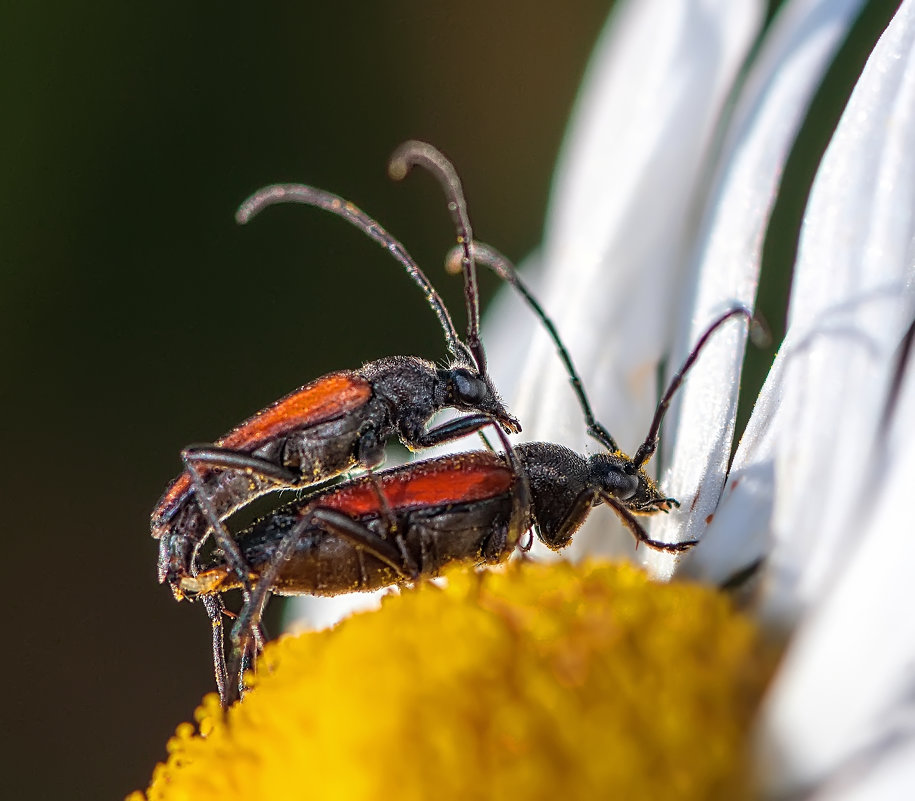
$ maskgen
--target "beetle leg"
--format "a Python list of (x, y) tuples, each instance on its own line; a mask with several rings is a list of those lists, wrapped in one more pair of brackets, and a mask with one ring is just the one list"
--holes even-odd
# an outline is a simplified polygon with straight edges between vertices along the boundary
[(412, 441), (405, 442), (410, 449), (432, 447), (478, 431), (487, 425), (493, 424), (493, 419), (485, 414), (472, 414), (450, 420), (421, 434)]
[(406, 544), (386, 496), (377, 477), (373, 471), (369, 469), (367, 478), (371, 482), (379, 501), (383, 518), (386, 524), (387, 535), (393, 539), (400, 553), (401, 560), (406, 572), (411, 575), (418, 574), (418, 568), (406, 548)]
[(514, 548), (514, 544), (509, 545), (508, 528), (508, 524), (498, 530), (491, 532), (481, 544), (480, 555), (486, 564), (498, 564), (504, 561)]
[(310, 514), (311, 521), (325, 530), (346, 540), (356, 548), (372, 556), (392, 568), (401, 580), (410, 580), (416, 577), (410, 566), (404, 563), (400, 550), (386, 540), (381, 538), (365, 526), (342, 512), (331, 509), (317, 508)]
[[(427, 526), (420, 522), (415, 522), (411, 527), (412, 531), (416, 534), (419, 546), (419, 561), (418, 565), (411, 558), (411, 562), (414, 566), (414, 577), (417, 579), (424, 574), (431, 577), (439, 575), (440, 567), (440, 559), (438, 547), (439, 540), (435, 532), (430, 530)], [(414, 584), (418, 583), (414, 579)]]
[[(301, 481), (298, 474), (262, 458), (243, 452), (212, 445), (191, 445), (182, 450), (182, 457), (195, 485), (195, 498), (213, 530), (218, 545), (226, 554), (227, 562), (242, 582), (249, 593), (251, 589), (248, 569), (230, 534), (226, 530), (205, 491), (199, 471), (190, 467), (189, 462), (206, 466), (234, 470), (276, 480), (279, 484), (294, 485)], [(266, 637), (259, 623), (255, 628), (254, 634), (258, 651), (262, 650)]]
[[(245, 453), (213, 446), (189, 446), (183, 450), (182, 456), (195, 484), (195, 497), (204, 501), (198, 502), (214, 532), (214, 538), (219, 546), (226, 554), (227, 562), (239, 578), (247, 591), (251, 592), (250, 579), (250, 571), (244, 561), (240, 551), (218, 516), (203, 488), (199, 472), (188, 465), (189, 461), (202, 464), (253, 473), (275, 479), (281, 483), (292, 484), (297, 480), (296, 474), (265, 460)], [(254, 634), (257, 650), (261, 651), (267, 638), (259, 623), (255, 628)], [(244, 574), (240, 574), (225, 546), (227, 540), (238, 555), (237, 562), (244, 566)], [(204, 508), (208, 503), (209, 509)], [(212, 614), (211, 621), (215, 622)]]
[(183, 454), (192, 459), (195, 463), (216, 468), (229, 469), (273, 479), (280, 483), (287, 485), (293, 485), (298, 483), (300, 479), (299, 474), (265, 459), (257, 457), (245, 452), (233, 450), (214, 445), (194, 445), (184, 449)]
[(251, 583), (250, 570), (243, 557), (240, 550), (220, 519), (206, 491), (199, 471), (196, 464), (196, 455), (192, 450), (186, 449), (181, 455), (187, 470), (191, 477), (195, 490), (195, 498), (213, 530), (213, 535), (219, 548), (223, 551), (228, 566), (236, 575), (243, 586), (243, 591), (247, 603), (247, 596), (251, 591)]
[(317, 526), (349, 542), (361, 551), (365, 552), (393, 568), (402, 579), (415, 578), (401, 562), (401, 556), (393, 545), (375, 534), (363, 525), (337, 510), (317, 508), (298, 521), (283, 538), (270, 561), (259, 577), (251, 592), (246, 595), (244, 605), (230, 633), (231, 651), (228, 663), (223, 705), (227, 706), (239, 698), (243, 689), (243, 678), (256, 630), (259, 625), (265, 604), (282, 568), (291, 556), (304, 532), (312, 526)]
[(658, 512), (668, 513), (672, 507), (680, 507), (680, 502), (674, 498), (659, 498), (648, 501), (643, 507), (631, 510), (643, 514), (652, 514)]
[(656, 550), (676, 553), (685, 551), (697, 544), (697, 540), (674, 543), (664, 542), (652, 539), (634, 516), (625, 506), (622, 502), (610, 494), (601, 492), (600, 496), (616, 513), (620, 519), (630, 530), (638, 542)]
[(203, 596), (203, 603), (212, 625), (212, 645), (215, 676), (221, 703), (226, 706), (226, 684), (227, 680), (224, 644), (224, 631), (223, 622), (224, 606), (221, 595)]
[(357, 556), (360, 579), (363, 585), (368, 584), (368, 576), (365, 564), (364, 551), (358, 549), (356, 553)]
[(237, 700), (242, 694), (244, 672), (249, 663), (249, 655), (255, 629), (259, 627), (265, 603), (282, 567), (292, 554), (304, 530), (313, 522), (310, 516), (306, 516), (295, 524), (284, 537), (268, 565), (261, 573), (256, 584), (250, 592), (245, 592), (244, 604), (230, 634), (231, 650), (227, 668), (227, 675), (223, 705), (225, 707)]
[[(253, 592), (250, 570), (245, 561), (238, 546), (221, 521), (206, 491), (196, 463), (196, 454), (191, 448), (182, 452), (182, 457), (195, 489), (195, 498), (213, 530), (214, 539), (223, 552), (228, 566), (237, 576), (242, 585), (244, 608), (250, 608)], [(224, 668), (224, 652), (222, 648), (222, 620), (217, 623), (214, 615), (221, 612), (222, 604), (220, 600), (218, 607), (207, 604), (206, 609), (213, 627), (214, 670), (223, 705), (227, 705), (236, 698), (236, 685), (241, 679), (243, 663), (248, 647), (247, 639), (244, 645), (244, 652), (239, 652), (236, 646), (236, 631), (240, 629), (238, 620), (232, 631), (232, 658), (228, 666)], [(246, 627), (250, 637), (251, 621), (256, 621), (257, 633), (253, 636), (261, 642), (260, 613), (255, 617), (248, 621)]]
[(372, 426), (364, 431), (360, 431), (356, 452), (356, 458), (359, 464), (370, 470), (383, 464), (385, 456), (384, 442), (379, 440), (376, 429)]
[[(200, 499), (197, 503), (213, 530), (218, 543), (222, 547), (226, 538), (220, 532), (220, 528), (214, 521), (219, 520), (220, 516), (207, 493), (199, 467), (205, 467), (232, 470), (249, 475), (253, 474), (285, 484), (292, 485), (299, 482), (297, 474), (264, 459), (242, 452), (211, 445), (193, 445), (185, 448), (181, 455), (194, 486), (194, 497)], [(192, 540), (182, 536), (163, 537), (160, 548), (159, 571), (162, 578), (168, 578), (174, 589), (174, 580), (182, 578), (195, 564), (197, 551), (205, 539), (208, 531), (201, 538)], [(179, 558), (179, 566), (175, 567), (173, 550), (180, 547), (182, 554)], [(193, 552), (187, 553), (192, 546)], [(176, 593), (180, 601), (181, 596)]]

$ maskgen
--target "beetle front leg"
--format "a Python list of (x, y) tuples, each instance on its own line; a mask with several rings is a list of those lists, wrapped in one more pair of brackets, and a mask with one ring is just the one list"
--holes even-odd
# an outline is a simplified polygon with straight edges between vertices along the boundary
[(652, 499), (643, 506), (634, 510), (643, 514), (650, 514), (658, 512), (668, 513), (674, 507), (679, 508), (681, 504), (676, 498), (662, 498)]
[(630, 530), (638, 542), (643, 544), (655, 550), (676, 553), (688, 550), (697, 544), (697, 540), (674, 543), (664, 542), (651, 539), (645, 530), (632, 513), (625, 507), (623, 503), (608, 493), (600, 493), (600, 497), (612, 508), (620, 519)]
[(494, 423), (492, 418), (484, 414), (470, 414), (450, 420), (427, 431), (411, 432), (402, 432), (402, 438), (409, 449), (427, 448), (448, 442), (479, 431), (485, 427)]

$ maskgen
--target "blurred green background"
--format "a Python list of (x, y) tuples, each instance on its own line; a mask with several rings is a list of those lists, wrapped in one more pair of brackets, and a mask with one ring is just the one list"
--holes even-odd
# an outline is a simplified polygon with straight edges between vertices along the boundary
[[(441, 289), (461, 331), (464, 325), (460, 282), (443, 276), (439, 265), (454, 236), (440, 191), (428, 176), (416, 174), (399, 186), (386, 179), (386, 159), (397, 144), (413, 137), (431, 140), (454, 160), (466, 186), (475, 232), (518, 260), (538, 244), (553, 165), (582, 72), (609, 5), (591, 0), (558, 7), (543, 0), (441, 4), (394, 0), (360, 7), (311, 4), (166, 3), (146, 5), (37, 3), (2, 6), (0, 21), (2, 209), (0, 213), (0, 394), (7, 446), (3, 475), (8, 655), (3, 720), (7, 732), (5, 786), (10, 797), (112, 799), (145, 785), (169, 735), (213, 686), (207, 623), (198, 607), (176, 603), (155, 578), (156, 543), (148, 536), (148, 514), (178, 466), (183, 444), (211, 440), (269, 401), (326, 372), (397, 352), (442, 357), (441, 332), (419, 293), (384, 251), (336, 218), (301, 206), (271, 209), (245, 229), (232, 221), (236, 205), (258, 186), (275, 181), (308, 181), (354, 200), (402, 240)], [(899, 0), (873, 0), (820, 92), (789, 162), (766, 244), (760, 306), (779, 335), (806, 191), (835, 119), (868, 51)], [(749, 357), (745, 387), (759, 387), (773, 349)], [(484, 301), (496, 287), (482, 274)]]
[(303, 207), (275, 208), (244, 229), (232, 221), (236, 205), (260, 184), (303, 180), (347, 196), (375, 216), (403, 241), (443, 290), (460, 328), (464, 326), (460, 282), (439, 272), (453, 235), (443, 199), (429, 176), (416, 174), (399, 186), (386, 178), (386, 159), (400, 141), (417, 136), (435, 143), (454, 160), (464, 180), (476, 231), (518, 259), (538, 243), (553, 165), (581, 73), (607, 14), (607, 2), (589, 1), (559, 7), (547, 2), (433, 4), (400, 0), (358, 6), (309, 3), (4, 4), (0, 23), (2, 80), (0, 259), (0, 344), (7, 459), (3, 468), (8, 668), (3, 707), (7, 797), (115, 799), (145, 784), (170, 735), (212, 685), (207, 627), (200, 607), (176, 603), (155, 578), (156, 543), (148, 535), (148, 513), (179, 466), (178, 451), (186, 443), (210, 440), (281, 394), (325, 372), (394, 353), (444, 356), (441, 334), (421, 295), (384, 251), (336, 218)]

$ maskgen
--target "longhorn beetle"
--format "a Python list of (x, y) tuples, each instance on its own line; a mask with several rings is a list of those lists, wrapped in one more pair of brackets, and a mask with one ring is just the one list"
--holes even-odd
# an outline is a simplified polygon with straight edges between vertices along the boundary
[[(240, 577), (231, 561), (217, 551), (198, 574), (181, 580), (182, 592), (210, 596), (242, 586), (246, 577), (254, 588), (232, 630), (230, 660), (226, 670), (219, 641), (214, 640), (217, 680), (225, 703), (231, 702), (240, 690), (241, 674), (268, 593), (329, 595), (369, 590), (438, 575), (449, 563), (492, 564), (506, 560), (529, 527), (545, 545), (556, 551), (566, 546), (594, 506), (606, 502), (640, 542), (651, 548), (676, 553), (692, 547), (696, 541), (669, 543), (652, 540), (635, 516), (669, 510), (678, 501), (664, 496), (643, 468), (656, 449), (659, 429), (672, 397), (713, 333), (729, 319), (739, 315), (754, 321), (748, 309), (737, 306), (718, 317), (704, 332), (662, 396), (647, 436), (632, 458), (621, 452), (595, 418), (571, 359), (550, 322), (545, 323), (557, 346), (583, 410), (590, 431), (608, 450), (586, 457), (553, 443), (527, 443), (512, 447), (499, 427), (495, 427), (507, 453), (475, 452), (426, 460), (338, 485), (285, 506), (233, 537), (251, 574)], [(498, 272), (509, 271), (515, 284), (532, 301), (509, 264), (493, 250), (477, 244), (477, 256)]]
[[(385, 441), (396, 435), (411, 450), (435, 445), (477, 431), (494, 419), (509, 433), (521, 430), (517, 421), (505, 408), (487, 374), (484, 350), (479, 338), (479, 311), (471, 228), (460, 181), (450, 161), (428, 144), (410, 141), (399, 147), (389, 163), (392, 176), (401, 178), (417, 163), (431, 171), (446, 189), (460, 247), (468, 323), (466, 344), (459, 339), (443, 301), (405, 248), (372, 218), (341, 197), (309, 186), (295, 184), (266, 186), (244, 201), (236, 216), (244, 224), (269, 205), (292, 202), (315, 206), (344, 218), (390, 252), (420, 287), (442, 326), (453, 362), (446, 368), (418, 358), (397, 356), (371, 361), (358, 370), (330, 373), (298, 389), (253, 416), (210, 445), (189, 446), (181, 454), (186, 469), (168, 487), (151, 516), (151, 535), (160, 540), (159, 581), (169, 583), (177, 599), (183, 598), (182, 581), (193, 573), (194, 558), (209, 530), (214, 529), (219, 544), (242, 577), (248, 573), (230, 538), (211, 522), (224, 519), (260, 495), (281, 487), (302, 488), (328, 480), (356, 467), (373, 468), (383, 462)], [(449, 406), (470, 413), (430, 429), (425, 427), (436, 412)]]

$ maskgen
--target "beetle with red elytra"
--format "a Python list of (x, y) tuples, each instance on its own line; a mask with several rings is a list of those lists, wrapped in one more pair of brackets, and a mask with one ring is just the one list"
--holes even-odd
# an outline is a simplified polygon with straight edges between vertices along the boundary
[[(222, 520), (260, 496), (278, 488), (307, 488), (356, 468), (372, 469), (383, 462), (385, 443), (395, 435), (411, 450), (433, 446), (478, 431), (494, 419), (509, 433), (521, 430), (517, 420), (506, 410), (487, 374), (485, 353), (479, 338), (479, 307), (471, 228), (459, 179), (450, 162), (428, 144), (408, 141), (392, 156), (390, 171), (400, 178), (416, 163), (429, 169), (446, 188), (461, 250), (468, 324), (466, 342), (462, 342), (439, 295), (405, 248), (374, 220), (352, 204), (328, 192), (300, 184), (270, 185), (251, 196), (240, 208), (236, 218), (244, 223), (268, 206), (286, 201), (316, 206), (345, 219), (389, 251), (420, 287), (442, 326), (453, 361), (445, 368), (416, 357), (394, 356), (370, 362), (359, 369), (331, 373), (301, 387), (250, 418), (211, 444), (187, 447), (181, 454), (186, 469), (170, 484), (152, 514), (151, 532), (160, 541), (159, 580), (169, 584), (178, 600), (183, 597), (182, 580), (193, 574), (195, 556), (212, 527), (207, 518)], [(428, 422), (436, 412), (449, 407), (469, 413), (427, 430)], [(216, 529), (218, 544), (234, 559), (232, 542)], [(244, 564), (237, 564), (240, 574), (244, 575)]]

